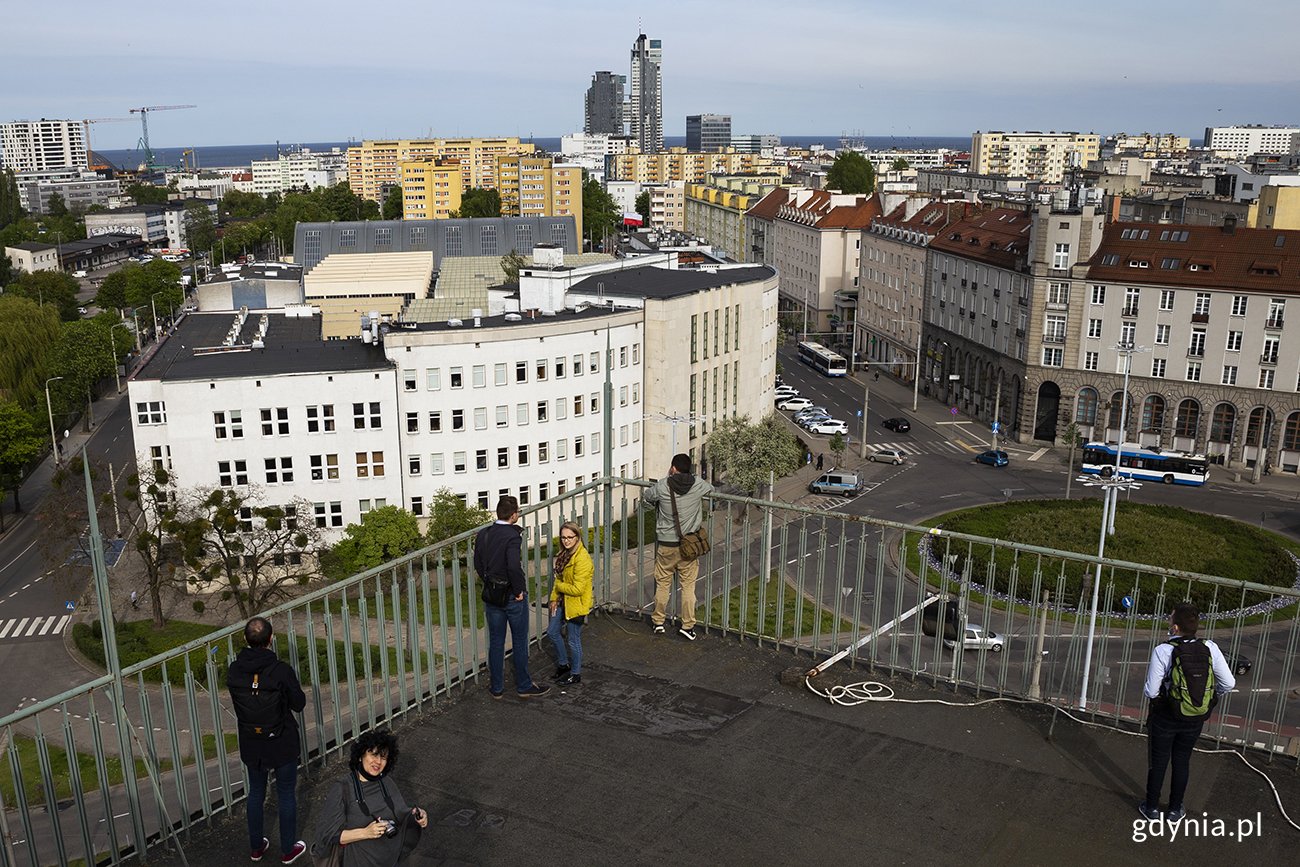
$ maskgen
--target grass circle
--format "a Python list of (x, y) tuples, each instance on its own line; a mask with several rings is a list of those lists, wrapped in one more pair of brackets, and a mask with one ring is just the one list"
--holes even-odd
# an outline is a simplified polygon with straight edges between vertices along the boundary
[[(1290, 553), (1300, 547), (1274, 534), (1234, 520), (1171, 506), (1120, 502), (1114, 534), (1107, 537), (1105, 557), (1289, 589), (1296, 585), (1297, 566)], [(1027, 500), (976, 507), (942, 515), (929, 522), (949, 531), (1090, 555), (1096, 555), (1103, 511), (1100, 500)], [(1066, 600), (1077, 601), (1088, 586), (1090, 565), (1020, 554), (1005, 548), (961, 545), (952, 565), (995, 593), (1028, 596), (1034, 570), (1040, 570), (1046, 587), (1056, 590), (1059, 576)], [(1133, 596), (1138, 613), (1153, 613), (1161, 591), (1167, 599), (1187, 597), (1203, 611), (1248, 608), (1266, 601), (1268, 596), (1185, 579), (1163, 580), (1162, 575), (1105, 568), (1102, 581), (1112, 583), (1111, 611), (1122, 612), (1121, 597)]]

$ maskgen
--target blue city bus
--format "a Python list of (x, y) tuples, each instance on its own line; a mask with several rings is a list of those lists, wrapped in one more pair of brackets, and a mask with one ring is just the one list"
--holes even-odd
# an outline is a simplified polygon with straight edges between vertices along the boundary
[(846, 376), (848, 368), (847, 360), (842, 356), (815, 342), (800, 342), (798, 346), (798, 353), (800, 360), (817, 370), (825, 376)]
[(1109, 478), (1115, 474), (1117, 450), (1120, 455), (1119, 474), (1124, 477), (1173, 484), (1202, 486), (1209, 478), (1209, 462), (1205, 456), (1141, 446), (1134, 443), (1125, 443), (1122, 448), (1112, 443), (1090, 442), (1083, 447), (1082, 472)]

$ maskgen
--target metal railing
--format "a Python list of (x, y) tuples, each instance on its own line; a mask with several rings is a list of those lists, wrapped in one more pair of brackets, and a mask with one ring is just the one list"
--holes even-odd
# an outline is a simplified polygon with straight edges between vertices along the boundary
[[(1253, 665), (1219, 706), (1205, 734), (1223, 741), (1294, 758), (1300, 722), (1285, 701), (1300, 636), (1300, 592), (988, 539), (943, 530), (718, 493), (707, 518), (714, 549), (700, 561), (696, 615), (703, 630), (816, 658), (852, 646), (846, 665), (977, 695), (1027, 697), (1078, 708), (1091, 576), (1101, 563), (1101, 612), (1087, 706), (1097, 720), (1133, 724), (1144, 718), (1143, 673), (1153, 645), (1163, 640), (1170, 607), (1186, 597), (1197, 601), (1207, 621), (1202, 634), (1215, 639), (1229, 657), (1249, 657)], [(183, 847), (190, 831), (233, 809), (248, 791), (223, 675), (242, 643), (242, 621), (123, 670), (119, 694), (108, 675), (0, 719), (7, 769), (0, 768), (0, 791), (5, 791), (3, 865), (125, 861), (162, 842)], [(309, 700), (300, 720), (301, 759), (309, 771), (364, 731), (432, 706), (481, 679), (488, 642), (471, 562), (471, 531), (303, 596), (268, 612), (276, 628), (276, 652), (299, 673)], [(646, 612), (654, 597), (654, 515), (638, 508), (642, 482), (616, 479), (593, 482), (524, 513), (525, 567), (534, 603), (549, 589), (552, 536), (563, 519), (580, 521), (596, 564), (596, 604), (632, 615)], [(999, 636), (968, 643), (942, 640), (954, 612), (966, 624), (979, 624)], [(930, 625), (902, 615), (929, 599)], [(533, 606), (533, 641), (545, 631), (545, 607)], [(129, 724), (131, 738), (108, 738), (115, 720)]]

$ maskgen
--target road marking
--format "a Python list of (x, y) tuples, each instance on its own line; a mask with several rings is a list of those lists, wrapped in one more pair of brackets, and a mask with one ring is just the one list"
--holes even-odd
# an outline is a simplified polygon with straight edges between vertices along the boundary
[(12, 559), (2, 567), (0, 567), (0, 573), (7, 569), (20, 559), (29, 550), (35, 545), (35, 541), (33, 541)]
[(14, 629), (13, 637), (18, 637), (27, 624), (30, 620), (30, 618), (23, 618), (18, 624), (15, 630)]
[[(45, 618), (37, 617), (23, 637), (29, 637), (36, 633), (36, 631)], [(17, 633), (15, 633), (15, 637), (17, 637)]]
[(944, 499), (957, 497), (964, 496), (964, 493), (952, 493), (954, 494), (942, 495), (939, 499)]
[(31, 585), (30, 581), (28, 584), (24, 584), (22, 588), (19, 589), (24, 590), (29, 589)]
[(0, 639), (3, 639), (13, 627), (15, 621), (10, 620), (5, 622), (3, 629), (0, 629)]
[(1046, 454), (1050, 450), (1046, 447), (1041, 448), (1032, 455), (1025, 460), (1029, 461), (1037, 461)]

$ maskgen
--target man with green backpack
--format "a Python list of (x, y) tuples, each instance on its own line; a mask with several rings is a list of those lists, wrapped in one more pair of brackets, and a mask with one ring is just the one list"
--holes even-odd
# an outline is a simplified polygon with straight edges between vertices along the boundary
[(1166, 771), (1172, 761), (1172, 770), (1169, 805), (1162, 817), (1173, 824), (1185, 816), (1183, 797), (1188, 784), (1190, 757), (1206, 721), (1220, 697), (1235, 688), (1235, 678), (1222, 653), (1214, 642), (1197, 638), (1199, 611), (1189, 602), (1175, 604), (1170, 617), (1170, 639), (1154, 647), (1146, 679), (1145, 694), (1150, 701), (1148, 727), (1149, 764), (1145, 800), (1138, 805), (1139, 812), (1148, 820), (1161, 819), (1159, 804)]

